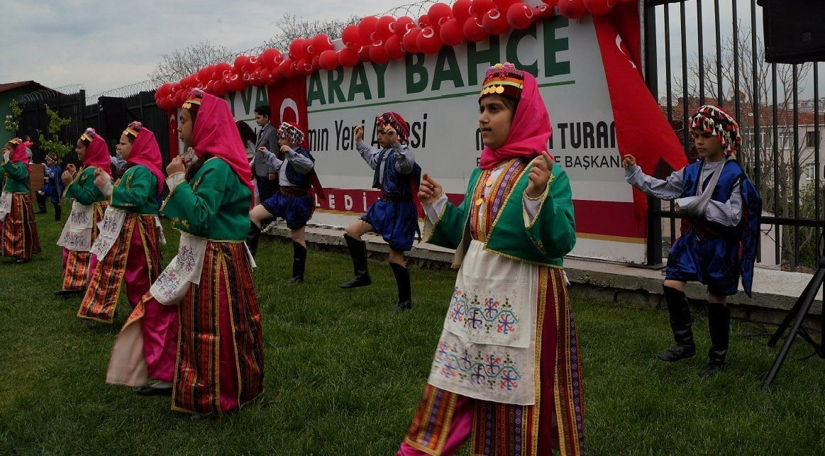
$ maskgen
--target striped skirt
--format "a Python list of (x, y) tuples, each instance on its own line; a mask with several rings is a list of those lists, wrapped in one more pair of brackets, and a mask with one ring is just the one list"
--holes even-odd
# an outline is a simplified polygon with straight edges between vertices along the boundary
[(13, 193), (10, 212), (0, 224), (0, 255), (22, 259), (29, 259), (33, 254), (42, 252), (37, 231), (36, 222), (31, 203), (31, 195), (27, 193)]
[(584, 454), (584, 416), (581, 368), (576, 330), (565, 287), (562, 269), (539, 267), (539, 299), (537, 316), (537, 354), (540, 376), (535, 405), (521, 406), (474, 399), (427, 385), (407, 435), (396, 456), (429, 455), (452, 455), (469, 438), (471, 456), (551, 456), (553, 449), (559, 449), (562, 455), (579, 456)]
[(88, 288), (79, 309), (77, 317), (109, 323), (113, 322), (118, 298), (120, 294), (121, 284), (125, 281), (128, 300), (132, 308), (136, 307), (160, 273), (160, 228), (156, 224), (156, 216), (128, 213), (119, 237), (106, 256), (98, 262), (91, 276)]
[[(71, 290), (86, 289), (92, 272), (91, 267), (91, 253), (87, 251), (76, 251), (63, 248), (63, 277), (62, 290)], [(94, 220), (91, 237), (92, 245), (94, 242), (98, 233), (97, 223), (102, 220), (106, 205), (105, 201), (100, 203), (95, 203)]]
[(173, 394), (173, 410), (197, 414), (220, 414), (238, 408), (258, 397), (263, 392), (264, 371), (263, 342), (259, 308), (252, 279), (252, 267), (243, 242), (208, 242), (199, 284), (192, 285), (178, 307), (178, 347)]

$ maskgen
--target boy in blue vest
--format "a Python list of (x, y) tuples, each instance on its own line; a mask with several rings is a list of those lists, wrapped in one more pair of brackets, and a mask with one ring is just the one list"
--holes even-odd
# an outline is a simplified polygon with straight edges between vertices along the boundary
[(687, 221), (687, 230), (673, 245), (667, 260), (666, 277), (663, 287), (670, 317), (670, 322), (676, 345), (657, 355), (662, 361), (673, 362), (694, 356), (696, 349), (691, 329), (692, 319), (684, 289), (686, 281), (697, 281), (708, 286), (708, 317), (711, 342), (708, 365), (699, 373), (702, 378), (708, 378), (725, 369), (730, 330), (730, 311), (726, 306), (726, 297), (736, 293), (740, 275), (745, 292), (750, 296), (753, 278), (753, 269), (759, 234), (758, 218), (761, 212), (761, 198), (733, 156), (742, 143), (737, 122), (727, 113), (715, 106), (706, 105), (699, 108), (690, 120), (690, 128), (699, 157), (699, 161), (671, 174), (666, 180), (659, 180), (646, 175), (640, 170), (633, 155), (624, 155), (623, 160), (627, 182), (648, 194), (661, 199), (675, 200), (675, 211)]
[(314, 157), (302, 146), (304, 135), (299, 126), (293, 123), (283, 122), (277, 131), (280, 150), (278, 155), (261, 146), (257, 150), (264, 156), (267, 165), (278, 172), (279, 190), (250, 211), (251, 230), (246, 242), (254, 257), (261, 232), (261, 225), (264, 221), (278, 217), (285, 219), (291, 234), (293, 249), (293, 275), (286, 283), (302, 283), (304, 279), (305, 265), (307, 253), (305, 238), (305, 227), (315, 210), (315, 202), (309, 187), (315, 186), (317, 191), (321, 191), (314, 168)]
[(421, 170), (416, 163), (414, 154), (406, 146), (410, 131), (408, 123), (396, 112), (386, 112), (377, 118), (379, 151), (363, 141), (363, 127), (355, 127), (356, 146), (361, 156), (374, 171), (373, 187), (381, 190), (381, 198), (369, 208), (366, 214), (349, 226), (344, 237), (353, 260), (355, 278), (339, 286), (345, 289), (371, 285), (367, 264), (366, 243), (361, 240), (362, 235), (371, 231), (378, 233), (390, 245), (389, 262), (398, 285), (399, 303), (390, 313), (398, 313), (411, 309), (411, 284), (404, 253), (412, 248), (415, 235), (419, 230), (417, 207), (415, 201)]

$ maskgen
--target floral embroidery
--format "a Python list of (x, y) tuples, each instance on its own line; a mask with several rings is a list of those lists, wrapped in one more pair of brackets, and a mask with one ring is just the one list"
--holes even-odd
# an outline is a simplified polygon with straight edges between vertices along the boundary
[(432, 367), (432, 372), (449, 379), (467, 382), (474, 386), (482, 387), (493, 390), (497, 389), (509, 391), (517, 390), (522, 375), (515, 366), (509, 354), (505, 352), (503, 357), (499, 354), (492, 352), (484, 354), (479, 350), (474, 356), (465, 349), (459, 356), (458, 348), (444, 341), (440, 341)]
[(509, 335), (517, 331), (517, 327), (520, 320), (514, 311), (506, 296), (503, 303), (496, 297), (486, 297), (480, 300), (475, 294), (468, 305), (468, 296), (460, 288), (456, 286), (451, 302), (448, 319), (454, 323), (462, 323), (465, 328), (475, 331), (482, 330), (487, 334), (494, 332), (505, 335)]

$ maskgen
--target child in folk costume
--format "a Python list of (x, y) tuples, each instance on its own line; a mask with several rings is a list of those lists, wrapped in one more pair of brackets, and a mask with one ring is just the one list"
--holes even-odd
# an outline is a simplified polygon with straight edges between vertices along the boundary
[(416, 164), (414, 154), (406, 146), (410, 131), (408, 123), (397, 112), (386, 112), (377, 118), (379, 144), (383, 149), (377, 150), (363, 140), (363, 126), (355, 127), (356, 146), (362, 157), (374, 171), (373, 187), (381, 190), (381, 198), (369, 208), (366, 214), (349, 226), (344, 236), (353, 261), (355, 278), (339, 286), (343, 288), (352, 288), (370, 285), (371, 281), (368, 270), (366, 244), (361, 238), (363, 234), (373, 231), (381, 235), (390, 246), (389, 261), (398, 286), (399, 303), (390, 313), (398, 313), (411, 309), (411, 284), (404, 253), (412, 248), (415, 235), (418, 231), (418, 213), (414, 197), (422, 169)]
[(31, 203), (30, 174), (30, 168), (28, 162), (27, 148), (21, 139), (14, 138), (3, 146), (2, 168), (5, 182), (0, 197), (0, 255), (14, 258), (16, 263), (25, 263), (30, 261), (32, 254), (39, 253), (41, 249), (34, 215)]
[(53, 152), (46, 156), (44, 167), (44, 178), (45, 184), (42, 189), (37, 192), (48, 198), (54, 207), (55, 215), (55, 221), (61, 221), (62, 208), (60, 203), (63, 192), (63, 184), (61, 179), (62, 169), (59, 162), (59, 157)]
[[(174, 377), (165, 393), (172, 393), (174, 410), (197, 414), (220, 414), (240, 407), (258, 397), (263, 391), (264, 358), (260, 314), (252, 277), (253, 261), (243, 242), (249, 226), (249, 208), (252, 201), (252, 183), (245, 151), (227, 103), (222, 99), (194, 90), (182, 107), (178, 130), (183, 142), (194, 149), (198, 160), (187, 170), (181, 157), (177, 157), (167, 166), (169, 194), (160, 211), (172, 221), (173, 227), (182, 233), (178, 254), (163, 272), (130, 318), (116, 342), (109, 368), (107, 382), (138, 386), (150, 378), (169, 380), (165, 365), (175, 360)], [(158, 343), (163, 340), (174, 341), (168, 332), (129, 329), (146, 317), (152, 308), (177, 310), (177, 344)], [(139, 349), (136, 357), (129, 353), (136, 336), (142, 336), (144, 360)], [(153, 394), (150, 388), (141, 388), (142, 394)]]
[(708, 290), (708, 321), (711, 340), (708, 365), (700, 372), (700, 377), (707, 378), (725, 369), (730, 331), (730, 311), (726, 306), (726, 297), (736, 294), (740, 273), (744, 290), (750, 296), (753, 277), (753, 270), (759, 233), (759, 216), (761, 212), (761, 198), (733, 156), (741, 144), (738, 124), (729, 114), (715, 106), (706, 105), (699, 108), (690, 120), (691, 131), (700, 160), (672, 174), (665, 180), (656, 179), (644, 174), (632, 155), (624, 155), (623, 160), (627, 181), (644, 192), (661, 199), (676, 200), (676, 211), (687, 220), (688, 229), (673, 245), (669, 254), (663, 287), (670, 317), (670, 323), (676, 345), (658, 355), (662, 361), (673, 362), (694, 356), (696, 352), (692, 331), (692, 319), (684, 289), (686, 281), (698, 281), (706, 285)]
[(247, 242), (254, 257), (256, 252), (263, 222), (276, 217), (285, 219), (290, 229), (293, 247), (293, 274), (288, 283), (303, 283), (307, 251), (305, 237), (305, 226), (315, 210), (315, 202), (310, 188), (314, 186), (319, 195), (323, 198), (323, 191), (320, 186), (314, 167), (315, 160), (309, 152), (301, 146), (304, 140), (304, 134), (298, 125), (284, 122), (277, 131), (281, 158), (264, 147), (259, 147), (258, 152), (265, 158), (267, 166), (278, 171), (279, 190), (273, 195), (251, 210), (250, 215), (252, 226)]
[(55, 291), (55, 295), (67, 295), (75, 293), (84, 293), (93, 270), (91, 248), (97, 237), (99, 229), (97, 224), (102, 221), (106, 205), (105, 196), (95, 184), (95, 172), (99, 169), (108, 175), (111, 175), (109, 150), (105, 140), (92, 128), (88, 128), (77, 141), (76, 152), (83, 165), (79, 173), (73, 164), (68, 164), (60, 179), (65, 184), (64, 198), (73, 200), (71, 212), (56, 245), (63, 246), (63, 282), (60, 290)]
[(117, 147), (120, 154), (127, 162), (127, 169), (114, 186), (109, 174), (101, 168), (94, 169), (94, 184), (109, 200), (100, 227), (100, 231), (91, 249), (97, 263), (77, 315), (81, 318), (112, 323), (122, 281), (125, 282), (127, 298), (133, 309), (159, 274), (160, 244), (165, 242), (158, 218), (158, 197), (163, 187), (164, 178), (161, 169), (161, 153), (153, 133), (139, 122), (132, 122), (123, 133)]
[(551, 455), (553, 447), (568, 455), (584, 455), (582, 377), (576, 330), (563, 278), (562, 257), (573, 249), (576, 240), (571, 189), (567, 175), (545, 151), (551, 132), (549, 116), (533, 76), (508, 64), (498, 64), (487, 71), (479, 98), (479, 125), (484, 146), (479, 167), (473, 171), (463, 203), (457, 207), (448, 202), (441, 186), (425, 173), (419, 194), (426, 213), (425, 235), (430, 243), (456, 249), (455, 265), (461, 265), (423, 398), (397, 455), (451, 455), (469, 438), (472, 455)]

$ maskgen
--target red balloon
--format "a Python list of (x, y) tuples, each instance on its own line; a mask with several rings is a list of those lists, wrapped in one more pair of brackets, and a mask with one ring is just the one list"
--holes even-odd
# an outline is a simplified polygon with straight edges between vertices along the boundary
[(443, 45), (443, 43), (433, 27), (426, 27), (419, 33), (416, 39), (416, 43), (421, 52), (428, 54), (432, 54), (438, 52)]
[(166, 83), (157, 88), (156, 92), (155, 93), (155, 98), (158, 99), (162, 99), (168, 96), (171, 92), (171, 84), (167, 83)]
[(271, 75), (271, 71), (267, 68), (265, 67), (260, 68), (260, 72), (258, 77), (263, 85), (267, 84), (269, 80)]
[(285, 78), (289, 78), (293, 76), (293, 61), (290, 57), (281, 63), (279, 67), (280, 72)]
[(342, 66), (349, 68), (357, 64), (359, 60), (359, 56), (357, 51), (351, 48), (347, 47), (338, 51), (338, 59)]
[(481, 21), (484, 15), (489, 11), (495, 7), (495, 5), (492, 0), (472, 0), (471, 6), (469, 11), (472, 16)]
[(189, 92), (187, 89), (180, 89), (182, 90), (178, 90), (178, 91), (175, 95), (176, 106), (179, 106), (183, 104), (186, 100), (188, 96)]
[(372, 45), (370, 44), (371, 45), (366, 45), (361, 48), (359, 52), (359, 59), (364, 62), (369, 62), (370, 60), (370, 54), (369, 52)]
[(388, 38), (384, 45), (384, 49), (385, 49), (388, 55), (391, 60), (398, 59), (404, 55), (404, 51), (402, 47), (401, 38), (397, 35), (393, 35)]
[(547, 18), (552, 17), (555, 13), (553, 7), (545, 4), (534, 7), (534, 15), (540, 18)]
[(395, 33), (395, 27), (396, 21), (394, 17), (386, 15), (379, 18), (376, 25), (375, 36), (378, 39), (384, 41), (390, 36)]
[(463, 41), (464, 37), (462, 29), (456, 18), (451, 18), (443, 24), (439, 32), (441, 39), (446, 46), (457, 46)]
[(487, 33), (491, 35), (500, 35), (508, 31), (510, 26), (507, 21), (507, 17), (497, 9), (492, 9), (485, 14), (482, 21), (482, 26)]
[(369, 53), (371, 61), (377, 64), (384, 64), (388, 63), (390, 59), (388, 54), (385, 49), (384, 42), (379, 40), (373, 43), (369, 48)]
[(353, 48), (357, 50), (361, 46), (363, 41), (360, 36), (359, 30), (357, 25), (350, 25), (345, 27), (342, 33), (342, 40), (345, 46), (349, 48)]
[(373, 39), (372, 35), (375, 31), (378, 23), (378, 18), (372, 16), (368, 16), (360, 20), (358, 26), (359, 34), (363, 43), (372, 43)]
[(515, 3), (519, 2), (519, 0), (493, 0), (494, 3), (499, 10), (504, 12), (508, 11), (509, 7)]
[(452, 6), (452, 14), (459, 24), (464, 24), (467, 18), (471, 17), (470, 10), (471, 4), (471, 0), (456, 0)]
[(322, 52), (319, 58), (319, 66), (325, 70), (330, 71), (336, 68), (339, 64), (338, 59), (338, 55), (335, 51), (330, 49)]
[(418, 18), (417, 22), (419, 29), (423, 29), (431, 25), (430, 19), (429, 19), (427, 14), (423, 14)]
[[(200, 83), (204, 84), (211, 80), (212, 72), (212, 71), (208, 66), (199, 70), (198, 75), (198, 79)], [(239, 56), (236, 60), (236, 61), (242, 57), (246, 57), (244, 56)]]
[(515, 29), (523, 29), (529, 26), (533, 19), (533, 8), (523, 3), (519, 2), (511, 5), (507, 10), (507, 23)]
[[(218, 76), (222, 77), (225, 72), (229, 71), (233, 68), (232, 67), (229, 63), (224, 62), (220, 62), (222, 63), (217, 64), (215, 70), (215, 74)], [(257, 63), (257, 58), (256, 61)], [(215, 77), (214, 75), (213, 78)]]
[(407, 16), (403, 16), (396, 21), (394, 28), (397, 35), (401, 38), (411, 29), (416, 27), (415, 21), (411, 18)]
[(333, 49), (333, 45), (328, 35), (326, 34), (317, 34), (312, 40), (312, 51), (314, 55), (320, 55), (325, 51)]
[(446, 21), (452, 17), (452, 11), (449, 5), (442, 3), (435, 3), (428, 8), (427, 16), (430, 22), (436, 29), (442, 26)]
[(273, 48), (269, 48), (262, 52), (260, 56), (261, 61), (263, 66), (271, 70), (277, 68), (283, 59), (283, 57), (277, 49)]
[(305, 52), (304, 39), (300, 38), (297, 38), (290, 43), (289, 48), (289, 55), (290, 59), (295, 60), (301, 59), (306, 56)]
[[(253, 73), (256, 69), (260, 67), (260, 63), (257, 56), (250, 56), (242, 69), (244, 73)], [(224, 72), (218, 72), (216, 68), (216, 74), (222, 77)]]
[(616, 0), (584, 0), (584, 4), (586, 8), (591, 14), (596, 15), (603, 15), (609, 13), (612, 9), (616, 2)]
[(417, 53), (421, 52), (421, 51), (417, 44), (417, 36), (421, 33), (421, 29), (415, 28), (405, 34), (402, 39), (402, 45), (405, 51), (411, 53)]
[(476, 42), (480, 41), (484, 39), (488, 36), (487, 33), (479, 22), (473, 17), (469, 17), (465, 22), (462, 29), (464, 35), (467, 40), (471, 42)]
[(585, 6), (583, 0), (559, 0), (558, 6), (560, 14), (566, 18), (571, 19), (577, 19), (583, 16), (587, 11)]
[(252, 73), (250, 76), (249, 81), (253, 86), (259, 86), (263, 84), (263, 80), (262, 82), (261, 77), (262, 68), (256, 68)]
[(224, 84), (228, 89), (230, 91), (236, 92), (241, 91), (246, 88), (247, 84), (242, 76), (235, 74), (231, 74), (224, 79)]

